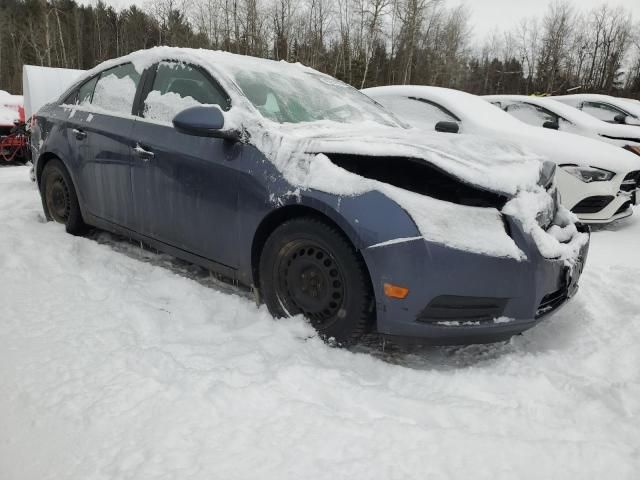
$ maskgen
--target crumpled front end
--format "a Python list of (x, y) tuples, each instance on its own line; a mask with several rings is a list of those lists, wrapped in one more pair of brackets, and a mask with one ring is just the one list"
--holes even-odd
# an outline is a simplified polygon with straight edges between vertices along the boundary
[[(445, 243), (427, 241), (420, 236), (369, 247), (362, 252), (371, 270), (377, 301), (379, 333), (393, 337), (412, 338), (414, 342), (432, 344), (484, 343), (504, 340), (537, 324), (542, 318), (556, 311), (576, 293), (589, 246), (589, 231), (576, 222), (576, 217), (559, 205), (552, 186), (548, 192), (543, 188), (536, 192), (521, 192), (506, 204), (502, 211), (503, 228), (523, 254), (522, 258), (498, 256), (452, 248)], [(405, 299), (391, 298), (385, 295), (384, 284), (402, 286), (410, 290)]]

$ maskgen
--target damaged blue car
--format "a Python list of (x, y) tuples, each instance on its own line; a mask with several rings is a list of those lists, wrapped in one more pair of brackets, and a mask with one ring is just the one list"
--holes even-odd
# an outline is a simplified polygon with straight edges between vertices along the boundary
[(43, 107), (36, 115), (31, 140), (37, 181), (47, 219), (64, 224), (69, 233), (82, 234), (89, 225), (130, 237), (253, 288), (275, 317), (302, 315), (324, 336), (344, 345), (352, 344), (368, 331), (429, 344), (481, 343), (504, 340), (529, 328), (563, 305), (576, 291), (588, 249), (589, 235), (560, 204), (554, 182), (554, 166), (516, 146), (469, 135), (426, 134), (407, 127), (376, 103), (340, 81), (303, 66), (218, 52), (160, 47), (111, 60), (88, 72), (57, 100)]

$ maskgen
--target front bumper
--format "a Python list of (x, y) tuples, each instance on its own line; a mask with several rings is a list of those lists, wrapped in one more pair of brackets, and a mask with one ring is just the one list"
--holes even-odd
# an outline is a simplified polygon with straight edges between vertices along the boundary
[(626, 175), (620, 174), (616, 175), (612, 180), (605, 182), (597, 182), (585, 183), (569, 174), (558, 167), (556, 179), (561, 196), (561, 200), (564, 206), (575, 213), (583, 223), (607, 223), (630, 216), (633, 212), (632, 205), (640, 202), (640, 193), (636, 191), (623, 191), (622, 183)]
[[(527, 256), (527, 260), (521, 261), (508, 258), (499, 258), (458, 250), (419, 239), (376, 248), (366, 249), (363, 253), (371, 271), (377, 300), (377, 328), (379, 333), (405, 341), (410, 338), (413, 343), (440, 345), (480, 343), (487, 343), (505, 340), (534, 326), (544, 318), (557, 311), (575, 294), (589, 246), (588, 241), (582, 248), (577, 262), (571, 268), (562, 261), (542, 257), (532, 240), (515, 224), (511, 225), (512, 235)], [(411, 291), (404, 300), (386, 298), (383, 290), (384, 282), (405, 286)]]

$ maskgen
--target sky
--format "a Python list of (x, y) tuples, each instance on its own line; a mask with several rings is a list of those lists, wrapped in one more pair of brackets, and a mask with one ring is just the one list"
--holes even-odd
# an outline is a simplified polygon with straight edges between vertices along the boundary
[[(473, 26), (475, 38), (484, 38), (490, 35), (494, 29), (508, 30), (523, 18), (528, 17), (542, 17), (548, 7), (554, 0), (450, 0), (446, 3), (452, 5), (465, 4), (469, 9), (470, 24)], [(634, 21), (640, 21), (640, 0), (574, 0), (574, 5), (582, 10), (588, 10), (606, 3), (612, 7), (620, 5), (631, 11)]]

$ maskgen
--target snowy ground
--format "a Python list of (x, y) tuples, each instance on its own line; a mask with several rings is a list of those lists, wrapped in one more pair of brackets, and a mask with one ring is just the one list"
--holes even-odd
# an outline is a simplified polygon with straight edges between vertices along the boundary
[(365, 349), (355, 352), (330, 348), (313, 336), (313, 332), (299, 320), (275, 321), (243, 294), (170, 257), (154, 254), (105, 233), (78, 239), (65, 234), (61, 226), (44, 222), (38, 196), (25, 167), (0, 167), (0, 447), (0, 479), (280, 479), (447, 479), (636, 479), (640, 470), (640, 215), (594, 233), (590, 257), (578, 296), (559, 314), (507, 344), (458, 348), (427, 348), (410, 351)]

